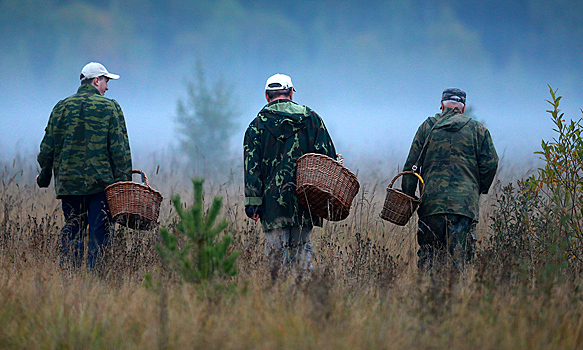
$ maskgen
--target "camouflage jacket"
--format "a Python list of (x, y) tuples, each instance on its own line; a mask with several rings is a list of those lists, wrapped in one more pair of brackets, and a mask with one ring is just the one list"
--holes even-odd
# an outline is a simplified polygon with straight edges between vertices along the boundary
[(87, 84), (79, 87), (77, 93), (57, 103), (53, 109), (48, 122), (37, 159), (41, 170), (36, 182), (41, 187), (48, 187), (54, 171), (56, 193), (58, 198), (64, 195), (86, 195), (102, 192), (109, 185), (115, 182), (131, 180), (132, 164), (128, 136), (123, 113), (118, 103), (101, 95), (94, 86)]
[(245, 134), (244, 141), (245, 201), (245, 205), (251, 205), (260, 206), (263, 212), (261, 219), (264, 230), (295, 226), (313, 227), (312, 225), (321, 226), (322, 219), (315, 217), (310, 217), (309, 212), (298, 202), (295, 194), (296, 184), (296, 160), (305, 153), (317, 153), (327, 155), (336, 159), (336, 151), (329, 134), (322, 120), (317, 113), (305, 106), (301, 106), (290, 100), (280, 99), (267, 104), (250, 124)]
[[(498, 162), (498, 157), (489, 132), (483, 124), (464, 115), (448, 107), (443, 113), (428, 118), (418, 129), (412, 144), (408, 157), (404, 166), (404, 170), (411, 170), (414, 164), (418, 166), (418, 170), (425, 183), (425, 190), (423, 198), (418, 210), (418, 216), (423, 217), (436, 214), (460, 214), (478, 220), (479, 212), (479, 195), (487, 193), (497, 170)], [(402, 181), (402, 187), (404, 192), (410, 195), (414, 194), (419, 180), (414, 175), (404, 175)], [(425, 151), (418, 164), (416, 162), (429, 135), (429, 139)], [(437, 123), (430, 135), (430, 130)]]

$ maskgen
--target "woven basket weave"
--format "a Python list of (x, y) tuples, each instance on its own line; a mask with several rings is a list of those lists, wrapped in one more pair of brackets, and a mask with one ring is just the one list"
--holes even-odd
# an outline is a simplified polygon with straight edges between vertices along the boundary
[(297, 160), (297, 181), (296, 194), (299, 202), (311, 211), (311, 213), (319, 217), (332, 221), (339, 221), (345, 219), (349, 214), (352, 201), (358, 192), (360, 186), (356, 177), (352, 172), (342, 165), (343, 159), (341, 155), (337, 155), (341, 161), (337, 161), (325, 155), (313, 153), (306, 153)]
[[(424, 191), (424, 182), (420, 175), (412, 171), (407, 171), (399, 174), (392, 180), (387, 189), (387, 193), (383, 207), (380, 216), (383, 219), (400, 226), (405, 226), (421, 202)], [(397, 178), (405, 174), (412, 174), (418, 177), (422, 185), (420, 197), (418, 199), (410, 196), (397, 189), (392, 188), (393, 185)]]
[(113, 221), (124, 226), (136, 229), (145, 230), (151, 229), (157, 222), (161, 203), (163, 198), (161, 194), (149, 186), (148, 180), (146, 174), (140, 170), (133, 170), (132, 173), (137, 174), (141, 174), (143, 185), (132, 181), (117, 182), (104, 189)]

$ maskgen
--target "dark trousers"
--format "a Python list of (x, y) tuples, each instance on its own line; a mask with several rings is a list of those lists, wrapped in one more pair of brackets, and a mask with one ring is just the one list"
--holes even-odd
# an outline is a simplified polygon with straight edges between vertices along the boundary
[(471, 218), (465, 216), (453, 214), (444, 214), (440, 215), (433, 215), (425, 217), (419, 219), (418, 224), (417, 238), (420, 248), (418, 252), (418, 267), (429, 269), (433, 267), (434, 261), (437, 257), (442, 258), (452, 258), (454, 263), (459, 266), (464, 264), (473, 260), (475, 252), (475, 248), (476, 236), (475, 232), (476, 226), (476, 221)]
[(62, 230), (61, 251), (61, 263), (81, 267), (85, 253), (84, 248), (85, 235), (88, 235), (87, 268), (92, 269), (94, 268), (100, 255), (108, 240), (111, 220), (110, 212), (104, 192), (90, 195), (74, 195), (61, 197), (63, 211), (65, 219), (65, 224)]

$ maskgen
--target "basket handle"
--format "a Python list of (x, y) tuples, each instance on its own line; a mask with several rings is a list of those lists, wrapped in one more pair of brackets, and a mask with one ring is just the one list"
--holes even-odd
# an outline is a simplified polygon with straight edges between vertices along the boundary
[(134, 169), (133, 171), (132, 169), (132, 174), (141, 174), (141, 177), (142, 183), (149, 187), (149, 184), (148, 179), (146, 175), (146, 173), (141, 170), (138, 170)]
[(406, 174), (412, 174), (414, 175), (420, 180), (421, 184), (421, 191), (419, 199), (420, 201), (424, 194), (424, 181), (422, 177), (417, 173), (413, 171), (405, 171), (396, 175), (391, 182), (388, 187), (388, 188), (392, 188), (392, 187), (394, 183), (397, 179), (399, 177)]
[(338, 160), (337, 160), (342, 166), (344, 158), (343, 157), (341, 154), (337, 153), (336, 155)]

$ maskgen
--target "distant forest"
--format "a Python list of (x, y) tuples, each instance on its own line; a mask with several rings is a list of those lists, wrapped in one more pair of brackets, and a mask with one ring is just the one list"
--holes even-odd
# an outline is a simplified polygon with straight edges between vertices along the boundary
[[(581, 70), (583, 33), (583, 4), (580, 0), (552, 1), (545, 0), (481, 1), (445, 0), (410, 0), (365, 2), (353, 0), (309, 0), (285, 3), (261, 0), (220, 0), (204, 1), (182, 0), (165, 1), (153, 0), (0, 0), (0, 48), (6, 61), (13, 61), (17, 56), (19, 62), (38, 72), (79, 50), (100, 52), (107, 46), (110, 61), (149, 60), (154, 64), (194, 51), (207, 58), (221, 56), (226, 61), (240, 61), (239, 56), (244, 56), (246, 65), (251, 66), (267, 54), (280, 61), (292, 56), (301, 62), (325, 66), (330, 59), (372, 59), (399, 51), (403, 56), (418, 53), (424, 56), (428, 54), (475, 63), (487, 63), (499, 67), (524, 61), (535, 66), (549, 63)], [(453, 42), (458, 49), (451, 50)]]

